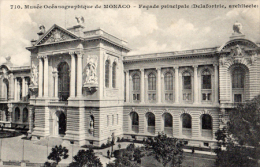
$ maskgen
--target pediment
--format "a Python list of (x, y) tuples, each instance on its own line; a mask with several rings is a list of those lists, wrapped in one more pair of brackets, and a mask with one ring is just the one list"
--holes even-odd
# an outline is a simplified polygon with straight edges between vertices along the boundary
[(36, 45), (48, 44), (55, 43), (77, 39), (78, 37), (74, 34), (67, 30), (56, 25), (55, 25), (43, 35), (36, 43)]

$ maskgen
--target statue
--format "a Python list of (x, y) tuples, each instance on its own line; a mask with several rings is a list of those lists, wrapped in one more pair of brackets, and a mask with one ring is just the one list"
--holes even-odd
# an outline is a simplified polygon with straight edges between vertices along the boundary
[(235, 24), (234, 22), (233, 29), (234, 33), (241, 34), (242, 34), (241, 29), (242, 31), (242, 24), (237, 22), (237, 20)]
[(97, 66), (97, 58), (95, 57), (88, 57), (87, 62), (86, 69), (85, 73), (86, 77), (84, 84), (94, 83), (95, 85), (97, 82), (96, 70)]
[(38, 85), (38, 69), (33, 63), (32, 66), (31, 77), (31, 81), (34, 85)]

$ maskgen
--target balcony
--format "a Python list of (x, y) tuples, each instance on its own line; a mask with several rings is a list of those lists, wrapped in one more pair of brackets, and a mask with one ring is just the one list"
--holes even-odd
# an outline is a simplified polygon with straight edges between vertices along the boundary
[(192, 136), (192, 129), (190, 128), (182, 128), (182, 135), (187, 136), (185, 137), (191, 138)]
[(164, 127), (164, 133), (169, 136), (173, 136), (173, 128), (171, 127)]
[(147, 129), (148, 132), (152, 134), (155, 134), (155, 126), (148, 126)]
[(135, 133), (139, 133), (139, 125), (132, 125), (132, 131)]

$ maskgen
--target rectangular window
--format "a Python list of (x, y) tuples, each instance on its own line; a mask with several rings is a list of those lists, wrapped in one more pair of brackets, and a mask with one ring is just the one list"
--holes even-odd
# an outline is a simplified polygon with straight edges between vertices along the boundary
[(211, 93), (203, 93), (202, 96), (202, 100), (205, 101), (210, 101), (211, 99)]
[(203, 77), (202, 83), (203, 81), (202, 89), (211, 89), (211, 75), (205, 75), (201, 76)]
[(183, 80), (184, 85), (184, 89), (191, 89), (191, 76), (183, 76), (184, 82)]
[(242, 95), (240, 94), (234, 94), (234, 102), (242, 102)]
[(140, 100), (140, 94), (137, 94), (136, 98), (137, 96), (137, 100)]

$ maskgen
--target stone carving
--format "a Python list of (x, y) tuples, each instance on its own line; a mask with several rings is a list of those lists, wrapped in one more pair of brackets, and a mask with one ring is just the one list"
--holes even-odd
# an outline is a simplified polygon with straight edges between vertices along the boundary
[(235, 24), (234, 22), (233, 29), (234, 33), (241, 34), (242, 34), (241, 29), (242, 31), (242, 24), (237, 22)]
[(89, 56), (87, 59), (87, 64), (85, 68), (85, 80), (84, 85), (87, 84), (97, 84), (97, 58), (98, 60), (97, 56)]
[(38, 85), (38, 66), (37, 66), (33, 64), (32, 63), (31, 77), (31, 81), (33, 85)]
[(80, 17), (75, 17), (76, 20), (78, 24), (84, 23), (84, 17), (82, 16)]
[(60, 31), (59, 31), (56, 29), (55, 29), (50, 36), (46, 42), (46, 43), (50, 43), (55, 42), (63, 41), (70, 38), (71, 37), (69, 37), (65, 34)]
[(231, 56), (242, 56), (242, 50), (240, 46), (238, 45), (237, 45), (232, 49), (231, 50)]

